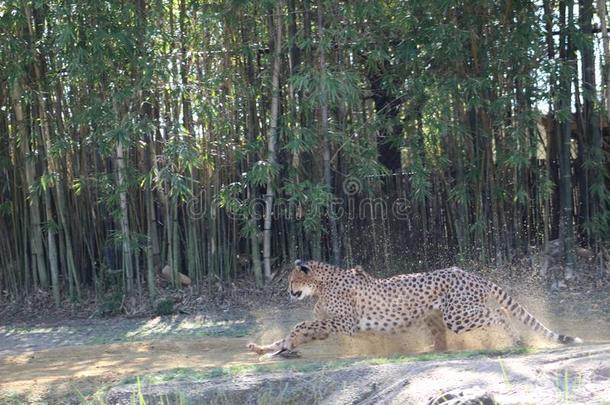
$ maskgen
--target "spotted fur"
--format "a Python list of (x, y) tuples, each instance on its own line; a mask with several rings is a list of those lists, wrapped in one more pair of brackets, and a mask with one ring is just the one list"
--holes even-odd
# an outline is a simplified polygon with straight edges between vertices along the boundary
[[(289, 292), (292, 299), (302, 299), (310, 295), (317, 299), (314, 309), (315, 320), (302, 322), (296, 325), (287, 337), (269, 345), (261, 346), (252, 343), (247, 346), (258, 354), (273, 352), (292, 351), (295, 347), (314, 339), (324, 339), (334, 333), (352, 335), (361, 331), (373, 331), (385, 333), (401, 332), (414, 325), (425, 323), (432, 331), (437, 349), (445, 346), (442, 329), (446, 328), (456, 333), (460, 333), (487, 326), (500, 325), (517, 341), (519, 337), (510, 325), (509, 314), (549, 340), (562, 343), (580, 343), (581, 339), (555, 333), (538, 321), (522, 306), (496, 284), (455, 267), (425, 273), (405, 274), (383, 279), (373, 277), (360, 268), (345, 269), (314, 261), (296, 261), (289, 280)], [(491, 297), (500, 305), (498, 309), (488, 305)]]

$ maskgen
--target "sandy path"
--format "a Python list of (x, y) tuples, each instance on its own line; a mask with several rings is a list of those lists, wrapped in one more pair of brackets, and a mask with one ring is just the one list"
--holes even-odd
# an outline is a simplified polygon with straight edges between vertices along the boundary
[[(138, 376), (182, 368), (204, 370), (220, 367), (258, 365), (281, 361), (276, 359), (260, 358), (245, 349), (246, 342), (252, 341), (268, 343), (284, 335), (295, 322), (310, 317), (309, 309), (299, 311), (253, 314), (249, 325), (242, 320), (210, 321), (197, 316), (189, 316), (135, 321), (123, 319), (95, 321), (87, 324), (69, 323), (55, 327), (37, 327), (21, 329), (0, 328), (0, 403), (7, 395), (32, 401), (40, 400), (57, 402), (76, 393), (87, 395), (105, 385), (112, 386), (131, 376)], [(322, 364), (340, 358), (387, 356), (395, 354), (412, 354), (432, 350), (429, 338), (425, 333), (414, 331), (409, 334), (392, 337), (365, 335), (354, 337), (335, 337), (323, 342), (315, 342), (301, 349), (302, 358), (290, 361), (296, 365), (305, 362), (318, 361)], [(492, 330), (449, 336), (450, 349), (454, 351), (503, 348), (510, 343), (503, 334)], [(564, 333), (575, 333), (591, 341), (610, 341), (610, 323), (603, 319), (589, 320), (576, 320), (562, 319), (551, 323)], [(552, 347), (536, 338), (529, 341), (536, 347)], [(123, 340), (117, 343), (111, 343), (114, 339)], [(207, 336), (219, 333), (219, 337)], [(125, 339), (138, 340), (126, 342)]]
[[(18, 350), (16, 354), (5, 354), (0, 357), (0, 392), (22, 395), (34, 399), (45, 398), (56, 399), (78, 392), (87, 393), (104, 384), (116, 383), (129, 376), (141, 375), (181, 368), (203, 370), (218, 367), (257, 365), (283, 361), (279, 359), (261, 358), (247, 351), (245, 346), (251, 339), (267, 342), (282, 336), (285, 328), (267, 325), (262, 331), (249, 337), (192, 337), (182, 338), (170, 337), (162, 339), (106, 344), (77, 344), (37, 350)], [(391, 337), (365, 335), (354, 337), (334, 337), (323, 342), (316, 342), (301, 349), (302, 358), (293, 360), (293, 364), (315, 361), (324, 361), (363, 356), (386, 356), (398, 353), (417, 353), (431, 349), (425, 335), (414, 334)], [(478, 339), (470, 335), (462, 338), (461, 342), (454, 339), (452, 346), (455, 351), (464, 348), (491, 348), (502, 345), (501, 336), (495, 340), (482, 335)], [(479, 347), (466, 344), (468, 338), (480, 341)]]
[[(133, 384), (120, 386), (110, 390), (106, 399), (109, 404), (129, 404), (135, 392), (141, 392), (150, 403), (168, 402), (233, 404), (238, 403), (307, 403), (376, 405), (381, 404), (431, 404), (431, 399), (440, 399), (437, 404), (478, 403), (558, 405), (595, 404), (610, 405), (610, 344), (560, 347), (533, 354), (496, 357), (481, 357), (458, 360), (434, 360), (375, 365), (357, 364), (336, 369), (304, 372), (279, 371), (267, 373), (247, 373), (234, 376), (214, 378), (195, 382), (175, 381), (138, 387)], [(439, 398), (448, 399), (448, 393), (460, 396), (473, 402), (445, 402)]]
[(246, 345), (246, 339), (240, 338), (223, 339), (219, 338), (208, 338), (167, 341), (149, 341), (103, 345), (73, 346), (25, 353), (13, 356), (0, 357), (0, 390), (21, 394), (33, 393), (42, 396), (52, 391), (53, 397), (58, 398), (77, 390), (85, 393), (99, 384), (117, 382), (128, 375), (137, 375), (184, 367), (200, 368), (219, 367), (247, 363), (253, 360), (242, 348)]
[[(142, 375), (182, 368), (204, 370), (219, 367), (258, 365), (284, 361), (280, 359), (261, 358), (247, 351), (245, 347), (250, 338), (244, 337), (198, 337), (194, 338), (175, 338), (134, 342), (91, 345), (76, 345), (0, 356), (0, 391), (23, 395), (31, 399), (43, 398), (57, 400), (78, 392), (88, 393), (105, 384), (115, 384), (129, 376)], [(353, 337), (336, 337), (306, 346), (301, 350), (302, 358), (290, 361), (295, 366), (302, 362), (338, 360), (342, 358), (386, 356), (398, 353), (417, 353), (431, 349), (424, 335), (413, 334), (391, 338), (371, 335)], [(453, 349), (486, 349), (506, 346), (508, 342), (503, 336), (480, 333), (453, 338), (450, 344)], [(266, 329), (255, 337), (267, 342), (281, 334), (281, 330)]]

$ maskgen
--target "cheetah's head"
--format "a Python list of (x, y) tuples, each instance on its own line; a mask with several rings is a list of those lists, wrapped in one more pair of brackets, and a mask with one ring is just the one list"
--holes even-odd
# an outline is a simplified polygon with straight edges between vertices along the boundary
[(289, 292), (291, 300), (301, 300), (309, 296), (315, 295), (317, 292), (317, 285), (316, 274), (318, 263), (314, 261), (309, 261), (305, 262), (300, 260), (296, 260), (294, 269), (292, 271), (289, 278)]

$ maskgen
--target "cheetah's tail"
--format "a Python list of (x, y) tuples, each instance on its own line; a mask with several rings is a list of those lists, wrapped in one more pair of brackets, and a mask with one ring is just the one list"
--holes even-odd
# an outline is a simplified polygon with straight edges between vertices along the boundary
[(539, 321), (507, 293), (498, 286), (494, 284), (492, 286), (492, 293), (502, 307), (508, 311), (509, 311), (512, 316), (518, 319), (525, 325), (532, 330), (543, 335), (546, 339), (564, 344), (577, 343), (583, 343), (582, 339), (575, 337), (559, 334), (554, 332), (545, 326)]

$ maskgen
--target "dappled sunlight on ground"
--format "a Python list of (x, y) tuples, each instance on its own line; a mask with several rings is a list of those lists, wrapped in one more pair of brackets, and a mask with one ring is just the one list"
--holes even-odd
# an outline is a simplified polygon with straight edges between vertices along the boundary
[(245, 325), (246, 320), (218, 321), (211, 321), (199, 316), (195, 316), (190, 318), (183, 318), (172, 322), (168, 322), (160, 317), (156, 317), (146, 322), (133, 330), (126, 333), (125, 338), (145, 338), (157, 335), (162, 335), (171, 332), (178, 334), (190, 331), (197, 331), (203, 328), (213, 328), (232, 327), (238, 325)]
[(121, 377), (185, 367), (194, 368), (203, 368), (220, 367), (252, 361), (252, 357), (242, 349), (246, 346), (246, 338), (204, 338), (198, 339), (164, 341), (152, 341), (69, 347), (26, 353), (14, 356), (6, 356), (0, 359), (0, 389), (11, 392), (26, 393), (36, 386), (49, 386), (81, 379), (104, 380), (115, 380)]
[[(91, 393), (106, 385), (116, 385), (126, 378), (180, 369), (191, 370), (205, 370), (227, 367), (249, 367), (286, 361), (276, 358), (260, 357), (246, 350), (246, 344), (251, 341), (267, 344), (285, 336), (296, 323), (312, 318), (311, 302), (298, 307), (270, 309), (265, 307), (250, 313), (242, 319), (219, 319), (215, 321), (202, 316), (180, 316), (133, 320), (119, 318), (114, 320), (94, 320), (82, 325), (56, 326), (0, 327), (0, 401), (6, 393), (25, 396), (28, 400), (61, 398), (78, 393)], [(395, 335), (364, 333), (353, 336), (333, 336), (324, 341), (314, 341), (298, 349), (302, 357), (290, 361), (297, 365), (313, 361), (325, 363), (340, 359), (373, 358), (429, 352), (433, 350), (432, 338), (423, 328), (414, 328), (406, 333)], [(555, 331), (598, 341), (610, 341), (610, 324), (607, 319), (592, 319), (580, 316), (550, 316), (557, 309), (535, 292), (519, 300), (540, 320)], [(485, 350), (506, 348), (512, 346), (510, 340), (502, 330), (493, 328), (456, 335), (447, 331), (448, 351)], [(524, 333), (526, 344), (531, 347), (545, 348), (558, 346), (541, 339), (514, 321), (515, 327)]]

